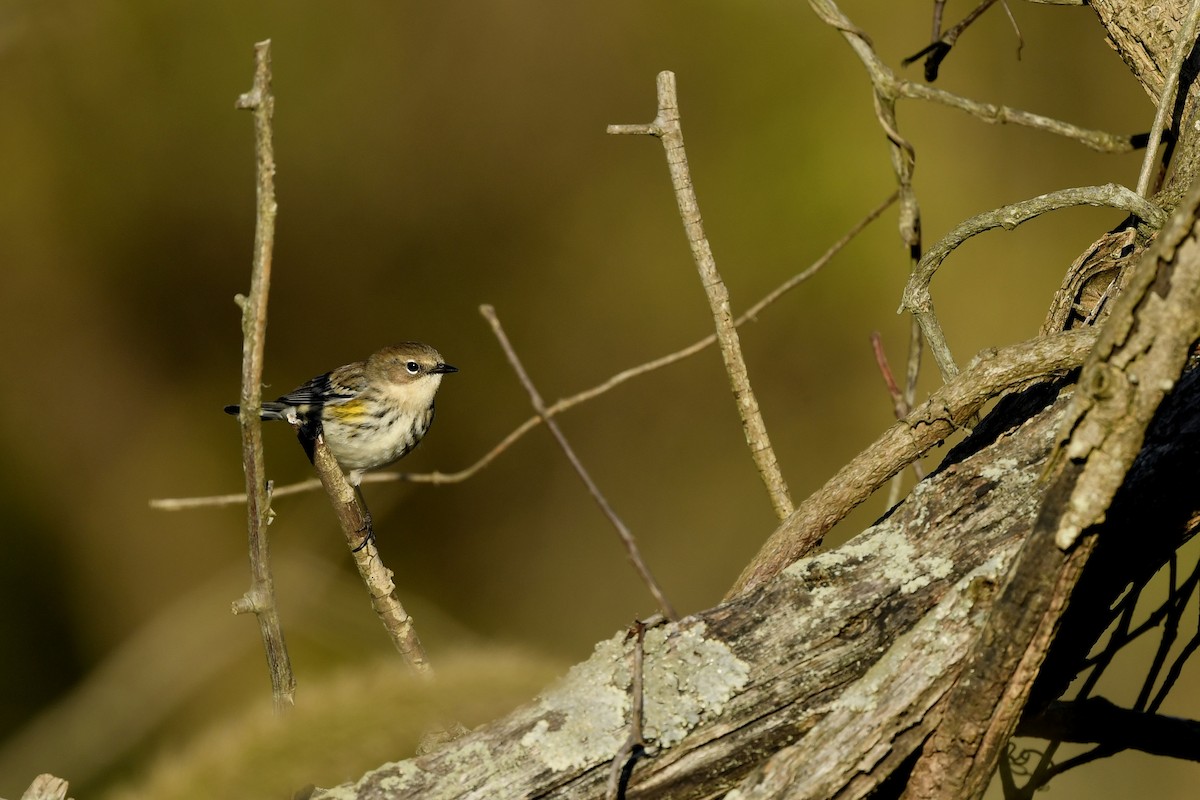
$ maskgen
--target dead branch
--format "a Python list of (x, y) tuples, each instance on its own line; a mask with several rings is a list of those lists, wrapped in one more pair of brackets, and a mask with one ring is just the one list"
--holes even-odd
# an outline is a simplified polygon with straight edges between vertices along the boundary
[(268, 528), (271, 518), (269, 486), (266, 479), (261, 432), (261, 382), (277, 204), (274, 191), (275, 168), (272, 129), (274, 98), (271, 92), (271, 44), (269, 40), (255, 44), (256, 64), (253, 89), (239, 97), (235, 107), (252, 111), (254, 117), (257, 164), (256, 232), (249, 295), (239, 299), (243, 314), (243, 364), (239, 420), (242, 436), (252, 582), (246, 594), (232, 605), (234, 613), (253, 612), (258, 619), (270, 673), (276, 710), (281, 711), (293, 705), (296, 684), (284, 638), (274, 592), (270, 560)]
[(489, 323), (507, 358), (529, 395), (533, 406), (550, 431), (592, 497), (619, 535), (628, 557), (667, 619), (676, 620), (678, 616), (641, 555), (636, 539), (613, 509), (577, 456), (557, 424), (549, 415), (540, 394), (525, 370), (507, 337), (492, 306), (484, 305), (479, 310)]
[(708, 298), (716, 329), (716, 335), (742, 422), (745, 436), (757, 469), (771, 499), (772, 505), (778, 517), (784, 520), (792, 511), (794, 506), (770, 441), (755, 394), (752, 388), (732, 313), (728, 290), (717, 269), (712, 250), (704, 230), (684, 145), (674, 72), (664, 71), (658, 74), (657, 85), (658, 110), (655, 119), (647, 125), (609, 125), (609, 134), (640, 134), (656, 136), (662, 142), (680, 215), (700, 278)]

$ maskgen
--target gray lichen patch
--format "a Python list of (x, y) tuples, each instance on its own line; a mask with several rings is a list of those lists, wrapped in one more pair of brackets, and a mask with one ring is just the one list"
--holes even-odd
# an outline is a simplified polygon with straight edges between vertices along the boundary
[(521, 738), (521, 744), (553, 770), (564, 770), (582, 767), (612, 757), (628, 735), (626, 725), (629, 707), (628, 687), (630, 682), (629, 660), (624, 649), (624, 633), (598, 643), (591, 658), (572, 667), (562, 679), (538, 698), (546, 714)]
[(904, 534), (904, 529), (889, 519), (879, 523), (837, 549), (800, 560), (783, 570), (812, 588), (814, 595), (818, 594), (820, 586), (813, 586), (815, 576), (821, 576), (819, 583), (835, 583), (844, 571), (872, 561), (880, 562), (880, 574), (905, 594), (914, 592), (930, 584), (933, 580), (947, 577), (953, 572), (953, 562), (947, 558), (925, 554), (918, 558), (918, 549)]
[[(611, 759), (629, 735), (630, 686), (633, 642), (621, 634), (598, 644), (591, 659), (572, 668), (562, 680), (538, 699), (545, 713), (521, 739), (521, 744), (552, 770), (576, 769)], [(678, 742), (701, 721), (716, 716), (748, 680), (749, 668), (723, 642), (707, 637), (705, 625), (695, 622), (683, 626), (667, 625), (649, 630), (645, 636), (643, 669), (644, 737), (665, 748)]]
[(739, 659), (723, 642), (706, 637), (706, 628), (701, 622), (675, 630), (665, 627), (648, 631), (645, 642), (646, 652), (644, 690), (644, 735), (662, 747), (671, 747), (703, 720), (719, 715), (728, 701), (747, 684), (750, 666)]

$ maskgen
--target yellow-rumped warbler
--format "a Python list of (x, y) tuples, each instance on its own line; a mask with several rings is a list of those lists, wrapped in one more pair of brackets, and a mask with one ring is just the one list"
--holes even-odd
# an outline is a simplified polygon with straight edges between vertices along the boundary
[[(351, 363), (314, 378), (275, 401), (262, 403), (262, 420), (282, 419), (297, 425), (298, 436), (311, 461), (317, 436), (322, 435), (331, 453), (346, 473), (351, 484), (358, 486), (364, 472), (392, 464), (418, 445), (431, 425), (434, 415), (434, 398), (444, 374), (458, 372), (457, 368), (444, 363), (440, 354), (433, 348), (420, 342), (405, 342), (378, 350), (365, 361)], [(239, 414), (239, 405), (225, 406), (225, 413)]]

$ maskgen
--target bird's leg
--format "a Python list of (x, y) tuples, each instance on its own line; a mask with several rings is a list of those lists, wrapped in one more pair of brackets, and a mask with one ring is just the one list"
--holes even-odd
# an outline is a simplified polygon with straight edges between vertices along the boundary
[(354, 486), (359, 505), (363, 512), (363, 525), (356, 531), (363, 535), (362, 542), (351, 552), (358, 552), (364, 548), (375, 539), (372, 516), (359, 485)]

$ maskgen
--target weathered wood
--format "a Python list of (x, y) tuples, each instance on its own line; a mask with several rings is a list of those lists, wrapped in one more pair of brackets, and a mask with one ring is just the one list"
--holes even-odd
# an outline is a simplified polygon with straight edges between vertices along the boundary
[[(1004, 403), (953, 456), (955, 461), (928, 478), (889, 516), (841, 548), (803, 559), (752, 593), (705, 612), (650, 631), (646, 637), (646, 730), (653, 752), (633, 769), (628, 798), (708, 798), (745, 781), (742, 797), (863, 797), (903, 763), (934, 727), (955, 667), (979, 626), (978, 608), (1030, 529), (1038, 507), (1037, 480), (1067, 403), (1060, 397), (1020, 426), (1004, 420), (1045, 402), (1045, 386)], [(595, 654), (535, 702), (431, 754), (379, 767), (358, 781), (315, 796), (329, 798), (407, 797), (440, 798), (529, 797), (602, 798), (610, 759), (624, 741), (630, 676), (628, 645), (620, 634), (599, 644)], [(1200, 402), (1200, 382), (1194, 373), (1183, 381), (1160, 415), (1172, 429), (1153, 429), (1152, 444), (1135, 465), (1134, 474), (1151, 477), (1158, 468), (1194, 473), (1200, 466), (1200, 420), (1178, 410)], [(1144, 513), (1138, 522), (1142, 538), (1186, 536), (1178, 501), (1168, 504), (1156, 492), (1177, 489), (1175, 483), (1137, 479), (1139, 509), (1174, 508), (1161, 527)], [(787, 795), (758, 790), (784, 771), (789, 776)]]

